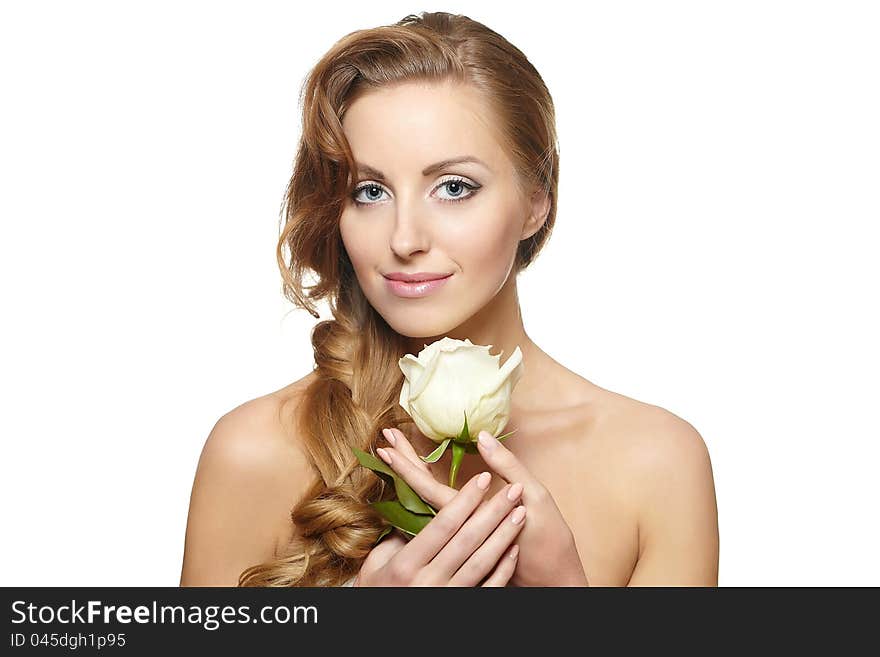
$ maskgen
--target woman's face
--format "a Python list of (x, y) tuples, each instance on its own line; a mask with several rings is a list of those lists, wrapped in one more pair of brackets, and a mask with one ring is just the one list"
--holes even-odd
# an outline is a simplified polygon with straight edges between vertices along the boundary
[[(453, 84), (405, 84), (369, 92), (352, 103), (343, 118), (343, 128), (358, 166), (356, 190), (347, 203), (340, 220), (341, 237), (362, 290), (374, 309), (400, 334), (412, 337), (442, 336), (468, 320), (488, 304), (503, 287), (512, 269), (519, 241), (534, 233), (541, 225), (530, 220), (530, 205), (518, 190), (513, 165), (492, 133), (490, 112), (471, 88)], [(451, 274), (441, 286), (419, 297), (425, 286), (408, 293), (392, 289), (384, 275), (392, 272)], [(470, 156), (482, 162), (458, 162), (435, 169), (431, 166), (450, 159)]]

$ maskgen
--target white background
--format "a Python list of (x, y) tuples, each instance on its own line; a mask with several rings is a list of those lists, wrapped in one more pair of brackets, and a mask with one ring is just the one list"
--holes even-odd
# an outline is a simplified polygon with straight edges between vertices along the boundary
[(275, 258), (280, 206), (299, 137), (298, 89), (308, 70), (338, 38), (357, 29), (386, 24), (423, 9), (461, 12), (489, 25), (523, 50), (542, 74), (556, 102), (561, 154), (559, 211), (553, 237), (519, 283), (526, 326), (533, 339), (563, 364), (601, 386), (668, 409), (693, 423), (709, 446), (715, 473), (721, 533), (720, 585), (880, 585), (878, 497), (878, 221), (880, 217), (880, 22), (876, 2), (548, 2), (470, 2), (303, 3), (283, 2), (6, 2), (0, 5), (0, 273), (2, 277), (2, 523), (0, 585), (178, 585), (192, 478), (203, 442), (220, 415), (299, 378), (311, 369), (310, 329), (316, 320), (283, 300)]

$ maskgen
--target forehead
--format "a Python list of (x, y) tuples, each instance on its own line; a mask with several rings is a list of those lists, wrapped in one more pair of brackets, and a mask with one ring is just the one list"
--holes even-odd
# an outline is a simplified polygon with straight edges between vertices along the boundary
[(471, 155), (483, 160), (494, 171), (499, 172), (509, 167), (509, 161), (496, 135), (491, 109), (473, 88), (454, 83), (422, 83), (408, 82), (367, 92), (352, 103), (341, 122), (357, 162), (378, 168), (390, 175), (408, 172), (447, 158)]

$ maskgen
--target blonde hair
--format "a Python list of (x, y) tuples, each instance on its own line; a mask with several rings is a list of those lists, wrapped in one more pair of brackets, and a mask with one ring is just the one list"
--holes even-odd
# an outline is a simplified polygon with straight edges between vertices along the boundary
[[(356, 574), (388, 522), (368, 504), (386, 497), (385, 482), (373, 472), (358, 465), (351, 447), (373, 452), (383, 427), (400, 427), (412, 421), (398, 403), (403, 376), (397, 362), (407, 351), (407, 338), (395, 332), (369, 304), (358, 283), (339, 233), (339, 218), (356, 184), (354, 159), (342, 128), (343, 114), (358, 96), (390, 83), (455, 81), (475, 89), (489, 106), (497, 133), (514, 165), (520, 190), (536, 188), (548, 193), (551, 208), (541, 228), (518, 245), (513, 276), (532, 262), (550, 234), (555, 218), (559, 160), (553, 102), (542, 78), (524, 54), (499, 34), (466, 16), (439, 12), (412, 14), (392, 25), (356, 31), (338, 40), (309, 73), (301, 89), (302, 133), (282, 212), (284, 220), (276, 251), (285, 298), (319, 318), (313, 302), (327, 298), (334, 319), (317, 322), (311, 334), (317, 377), (302, 393), (298, 437), (320, 478), (290, 512), (297, 531), (281, 555), (268, 562), (252, 566), (241, 573), (238, 586), (337, 586)], [(311, 287), (303, 284), (306, 272), (315, 272), (317, 281)], [(290, 263), (284, 261), (284, 246), (290, 251)]]

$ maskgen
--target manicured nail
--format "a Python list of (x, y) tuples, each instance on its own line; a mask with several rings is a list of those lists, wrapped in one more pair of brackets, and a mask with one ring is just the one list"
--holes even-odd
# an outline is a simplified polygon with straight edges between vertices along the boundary
[(518, 506), (514, 512), (511, 519), (514, 524), (519, 524), (523, 519), (526, 513), (526, 508), (523, 506)]
[(487, 489), (491, 480), (491, 474), (488, 472), (484, 472), (477, 478), (477, 485), (479, 489), (483, 490)]
[(512, 485), (509, 489), (507, 495), (508, 500), (514, 501), (521, 495), (523, 488), (522, 484), (517, 482)]
[(392, 463), (392, 459), (390, 453), (383, 448), (378, 448), (376, 451), (384, 461), (390, 465)]
[(512, 547), (509, 554), (510, 558), (514, 559), (518, 556), (519, 550), (519, 546), (515, 544)]
[(497, 440), (486, 431), (481, 431), (478, 435), (478, 440), (481, 445), (489, 451), (494, 450)]
[(391, 429), (385, 428), (382, 432), (388, 442), (392, 445), (396, 445), (396, 439)]

